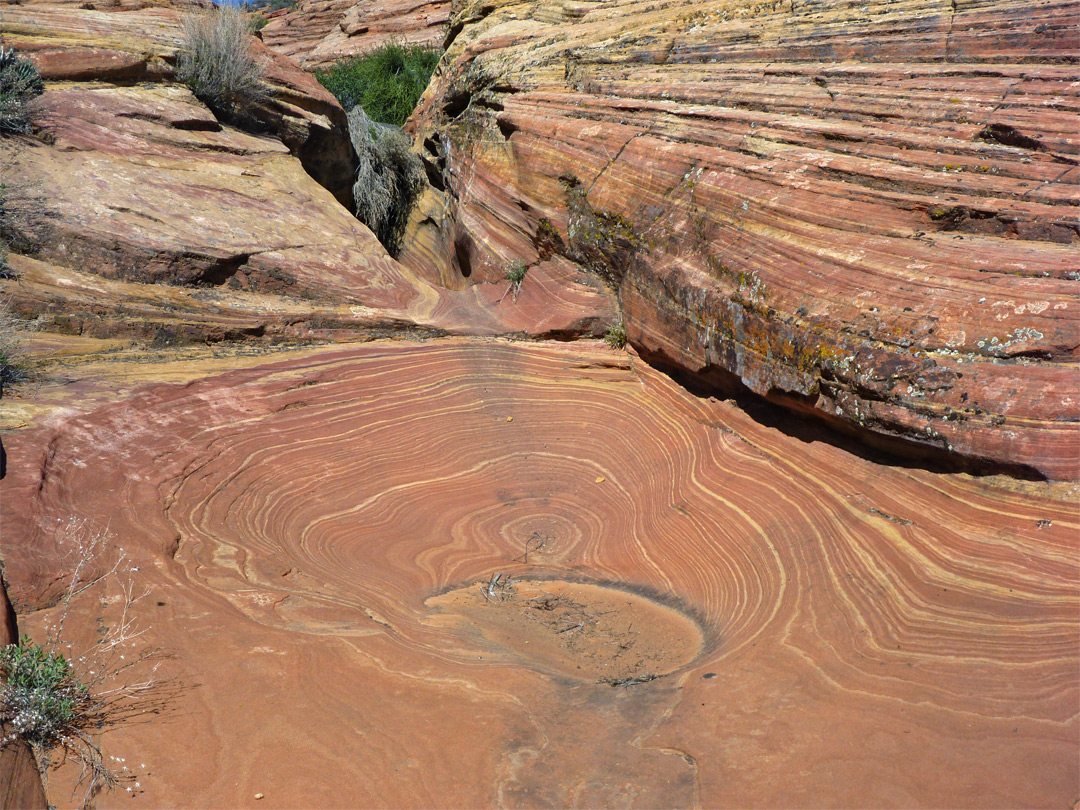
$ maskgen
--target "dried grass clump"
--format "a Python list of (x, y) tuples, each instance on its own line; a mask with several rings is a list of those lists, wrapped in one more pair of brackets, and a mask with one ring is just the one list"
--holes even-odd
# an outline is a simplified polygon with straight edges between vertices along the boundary
[(14, 278), (18, 276), (7, 262), (8, 252), (14, 250), (23, 253), (33, 252), (41, 246), (42, 235), (39, 231), (45, 217), (46, 202), (40, 191), (40, 183), (27, 181), (22, 177), (17, 160), (18, 148), (4, 150), (0, 155), (0, 278)]
[(253, 39), (251, 35), (247, 15), (236, 6), (222, 6), (187, 15), (182, 22), (182, 41), (177, 68), (177, 78), (188, 85), (196, 96), (217, 114), (228, 119), (235, 118), (244, 104), (261, 101), (268, 95), (262, 80), (266, 63), (256, 59), (252, 52)]
[(356, 217), (369, 227), (392, 256), (398, 255), (410, 210), (427, 182), (420, 158), (410, 150), (410, 140), (396, 127), (372, 121), (361, 106), (356, 106), (348, 115), (350, 137), (358, 159), (358, 167), (353, 188)]
[(0, 398), (7, 387), (31, 379), (31, 367), (30, 358), (25, 348), (26, 335), (33, 327), (33, 323), (22, 320), (12, 313), (6, 300), (0, 299)]

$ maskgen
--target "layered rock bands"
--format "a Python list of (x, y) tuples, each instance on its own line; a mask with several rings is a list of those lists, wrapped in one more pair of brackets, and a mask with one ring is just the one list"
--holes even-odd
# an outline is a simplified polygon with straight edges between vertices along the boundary
[(483, 2), (456, 7), (446, 56), (414, 127), (438, 190), (415, 218), (415, 245), (404, 261), (435, 279), (489, 278), (505, 255), (565, 256), (605, 278), (618, 293), (630, 342), (659, 362), (690, 372), (723, 389), (745, 389), (822, 418), (872, 443), (918, 455), (949, 456), (1024, 475), (1071, 479), (1080, 473), (1077, 396), (1078, 300), (1078, 80), (1075, 0), (1015, 0), (875, 2)]
[[(268, 806), (543, 807), (947, 806), (952, 807), (1066, 807), (1077, 793), (1078, 526), (1075, 505), (1034, 484), (1025, 494), (965, 476), (884, 467), (822, 441), (764, 426), (730, 403), (695, 397), (637, 358), (596, 343), (531, 345), (450, 338), (425, 344), (382, 342), (141, 391), (120, 402), (10, 438), (10, 456), (21, 460), (4, 483), (4, 557), (17, 607), (45, 602), (57, 572), (54, 546), (71, 514), (110, 531), (151, 593), (139, 606), (140, 644), (176, 654), (161, 672), (186, 685), (170, 714), (109, 731), (109, 752), (149, 771), (135, 801), (122, 792), (103, 797), (102, 806), (248, 806), (259, 792)], [(80, 644), (117, 621), (121, 601), (81, 596), (67, 625)], [(56, 614), (46, 610), (25, 617), (31, 631)]]

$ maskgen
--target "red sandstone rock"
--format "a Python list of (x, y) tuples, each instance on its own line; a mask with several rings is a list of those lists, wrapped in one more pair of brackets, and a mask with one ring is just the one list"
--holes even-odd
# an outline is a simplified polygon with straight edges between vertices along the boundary
[[(35, 3), (27, 8), (16, 6), (5, 12), (0, 28), (9, 43), (37, 64), (45, 80), (62, 81), (128, 80), (163, 81), (172, 79), (180, 37), (179, 21), (190, 5), (101, 11)], [(255, 40), (253, 56), (264, 63), (264, 80), (269, 92), (268, 101), (246, 105), (245, 112), (275, 133), (304, 164), (307, 171), (343, 201), (351, 200), (349, 179), (356, 166), (349, 143), (344, 112), (333, 97), (312, 78), (288, 60), (275, 57)], [(71, 112), (61, 103), (59, 112), (62, 117)], [(123, 151), (123, 142), (114, 145), (117, 151)]]
[[(216, 374), (229, 359), (212, 356), (156, 385), (122, 396), (73, 362), (62, 390), (3, 402), (3, 417), (22, 407), (28, 429), (4, 436), (12, 467), (0, 498), (0, 555), (22, 611), (47, 603), (64, 563), (55, 556), (56, 524), (77, 515), (111, 528), (151, 589), (145, 641), (177, 653), (168, 670), (188, 686), (172, 718), (117, 728), (105, 750), (139, 765), (143, 794), (105, 796), (102, 806), (242, 806), (259, 794), (269, 806), (1066, 806), (1077, 797), (1080, 574), (1075, 488), (891, 468), (864, 458), (812, 426), (692, 395), (636, 356), (589, 344), (536, 346), (458, 339), (374, 344)], [(1068, 375), (1075, 372), (1072, 195), (1071, 69), (1053, 64), (1069, 52), (1068, 5), (935, 7), (923, 1), (903, 6), (817, 4), (792, 12), (732, 4), (474, 4), (459, 13), (456, 52), (416, 131), (443, 186), (423, 199), (403, 268), (308, 176), (282, 140), (223, 128), (171, 78), (166, 11), (79, 16), (73, 8), (17, 7), (20, 43), (51, 75), (42, 126), (52, 143), (24, 142), (17, 165), (50, 199), (49, 240), (37, 258), (12, 257), (19, 279), (3, 282), (17, 310), (94, 342), (366, 337), (409, 330), (573, 336), (612, 319), (596, 276), (616, 284), (633, 342), (724, 386), (734, 379), (793, 408), (828, 412), (866, 438), (915, 434), (962, 454), (1067, 474), (1076, 437)], [(694, 659), (630, 684), (597, 683), (588, 650), (637, 641), (616, 619), (588, 621), (602, 606), (519, 602), (518, 622), (537, 612), (580, 620), (516, 635), (471, 606), (474, 626), (445, 606), (447, 593), (476, 592), (495, 576), (613, 584), (697, 624), (704, 640)], [(81, 598), (68, 626), (86, 642), (115, 617), (115, 606)], [(277, 91), (320, 103), (303, 76), (291, 73)], [(508, 262), (530, 265), (518, 295), (503, 278)], [(24, 629), (40, 631), (46, 613), (27, 612)]]
[(605, 275), (618, 290), (630, 340), (643, 351), (691, 372), (725, 372), (755, 393), (832, 421), (866, 440), (909, 452), (950, 456), (1052, 478), (1080, 477), (1080, 412), (1075, 390), (1080, 332), (1076, 217), (1078, 161), (1075, 0), (950, 2), (918, 0), (907, 3), (809, 3), (771, 7), (748, 3), (492, 3), (464, 5), (450, 24), (454, 39), (414, 128), (446, 190), (426, 206), (445, 215), (415, 217), (415, 241), (402, 259), (428, 278), (470, 283), (458, 273), (461, 262), (491, 266), (490, 251), (532, 256), (555, 250)]
[(441, 48), (446, 35), (451, 5), (449, 0), (325, 0), (304, 0), (295, 10), (271, 20), (261, 33), (262, 39), (271, 49), (294, 59), (306, 69), (325, 67), (342, 58), (358, 55), (391, 41)]
[[(0, 22), (8, 42), (39, 64), (48, 83), (34, 119), (39, 137), (6, 142), (3, 153), (12, 174), (41, 201), (39, 215), (25, 225), (39, 261), (15, 265), (31, 269), (25, 285), (11, 280), (2, 283), (23, 316), (43, 315), (57, 327), (87, 335), (149, 337), (169, 344), (266, 336), (278, 339), (383, 334), (399, 328), (425, 334), (449, 331), (473, 334), (519, 332), (541, 335), (599, 334), (612, 318), (611, 297), (571, 264), (551, 262), (536, 266), (518, 297), (505, 296), (506, 282), (452, 292), (432, 286), (391, 259), (371, 233), (324, 188), (351, 195), (353, 159), (340, 106), (313, 78), (286, 59), (263, 53), (272, 100), (251, 110), (271, 131), (257, 136), (223, 124), (173, 77), (180, 13), (168, 8), (104, 12), (37, 4), (5, 12)], [(166, 292), (161, 284), (200, 288), (197, 294)], [(114, 298), (87, 302), (106, 288)], [(500, 267), (517, 257), (507, 253)]]
[[(883, 467), (820, 439), (764, 426), (733, 405), (693, 396), (636, 357), (595, 345), (525, 345), (452, 339), (419, 344), (381, 342), (176, 385), (148, 387), (120, 401), (6, 439), (12, 468), (4, 484), (0, 546), (17, 603), (27, 610), (48, 591), (57, 521), (76, 514), (108, 526), (139, 567), (137, 584), (154, 588), (138, 618), (151, 626), (144, 641), (177, 653), (171, 671), (189, 686), (169, 719), (118, 728), (106, 738), (107, 751), (147, 770), (140, 796), (106, 795), (101, 806), (242, 806), (258, 792), (273, 806), (626, 806), (879, 806), (1067, 806), (1077, 794), (1080, 575), (1075, 490)], [(496, 572), (504, 577), (614, 583), (693, 618), (705, 640), (695, 658), (656, 680), (616, 687), (574, 674), (575, 644), (532, 651), (588, 629), (537, 626), (535, 634), (499, 635), (496, 621), (465, 625), (434, 596), (462, 587), (487, 587)], [(91, 638), (113, 609), (95, 598), (78, 601), (68, 625)], [(45, 615), (27, 614), (26, 628), (38, 629)]]

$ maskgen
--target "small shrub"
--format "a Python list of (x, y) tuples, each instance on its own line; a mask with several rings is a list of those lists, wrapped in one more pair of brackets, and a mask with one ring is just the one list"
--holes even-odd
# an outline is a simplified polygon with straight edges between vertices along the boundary
[(348, 115), (350, 137), (358, 159), (358, 167), (353, 190), (356, 217), (369, 227), (392, 256), (398, 255), (410, 210), (427, 182), (420, 158), (411, 151), (409, 139), (395, 126), (373, 122), (362, 107), (357, 106)]
[(504, 276), (504, 278), (509, 282), (508, 293), (512, 291), (515, 302), (521, 289), (522, 284), (528, 272), (528, 268), (524, 261), (520, 260), (515, 260), (507, 265)]
[(357, 106), (362, 106), (369, 117), (376, 122), (402, 126), (412, 113), (428, 84), (440, 57), (439, 51), (418, 46), (391, 42), (365, 54), (341, 60), (327, 70), (316, 71), (316, 77), (339, 101), (346, 110), (350, 111)]
[(249, 19), (249, 30), (253, 31), (260, 31), (268, 24), (269, 20), (260, 13), (254, 13)]
[(528, 269), (524, 261), (520, 260), (516, 260), (508, 265), (505, 274), (505, 279), (515, 285), (520, 286), (527, 274)]
[(242, 105), (259, 101), (266, 97), (266, 90), (262, 83), (264, 64), (255, 59), (251, 51), (253, 41), (245, 13), (235, 6), (222, 6), (187, 15), (182, 22), (182, 40), (176, 72), (177, 78), (188, 85), (196, 96), (217, 114), (233, 120), (238, 116)]
[[(79, 766), (79, 784), (86, 788), (81, 806), (90, 808), (100, 791), (114, 788), (123, 781), (135, 782), (135, 774), (125, 766), (116, 770), (106, 765), (99, 745), (93, 735), (111, 726), (138, 719), (143, 721), (166, 710), (179, 689), (173, 681), (158, 679), (156, 672), (163, 655), (159, 649), (142, 647), (138, 640), (144, 631), (135, 622), (136, 605), (148, 594), (135, 591), (132, 578), (134, 568), (122, 550), (113, 550), (113, 537), (81, 519), (72, 519), (61, 527), (57, 545), (74, 569), (61, 600), (58, 621), (47, 625), (47, 642), (38, 644), (26, 635), (17, 643), (0, 648), (0, 719), (9, 725), (8, 735), (0, 739), (0, 748), (18, 738), (30, 744), (47, 791), (49, 770), (71, 760)], [(64, 624), (73, 598), (93, 588), (102, 604), (119, 604), (119, 618), (109, 627), (99, 619), (98, 638), (83, 652), (72, 652), (73, 644), (64, 640)], [(115, 556), (111, 565), (105, 564), (105, 556)]]
[(249, 10), (260, 10), (266, 13), (270, 13), (281, 9), (294, 10), (297, 6), (297, 0), (252, 0), (244, 4), (244, 7)]
[(610, 346), (615, 349), (621, 349), (625, 347), (627, 343), (627, 336), (624, 323), (621, 320), (609, 325), (604, 337), (604, 341)]
[[(19, 643), (0, 648), (0, 669), (3, 673), (3, 683), (0, 687), (0, 715), (11, 724), (12, 732), (27, 741), (34, 749), (53, 749), (65, 739), (77, 733), (76, 724), (89, 713), (95, 714), (87, 686), (77, 681), (67, 660), (61, 653), (48, 651), (25, 635)], [(97, 717), (90, 717), (92, 725)]]
[(0, 133), (24, 133), (30, 130), (30, 102), (44, 92), (44, 86), (37, 68), (29, 61), (19, 57), (13, 49), (0, 46)]

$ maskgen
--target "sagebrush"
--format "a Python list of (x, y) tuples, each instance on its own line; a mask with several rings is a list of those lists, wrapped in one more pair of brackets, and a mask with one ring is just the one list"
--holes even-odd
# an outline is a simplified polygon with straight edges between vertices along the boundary
[(181, 30), (182, 38), (176, 73), (178, 79), (188, 85), (196, 96), (217, 114), (231, 121), (239, 118), (244, 105), (264, 100), (268, 94), (262, 80), (266, 64), (253, 56), (253, 41), (247, 15), (236, 6), (220, 6), (184, 16)]
[(31, 102), (44, 92), (44, 84), (36, 67), (29, 61), (19, 56), (13, 48), (6, 48), (0, 45), (0, 134), (11, 134), (24, 133), (30, 131)]
[(360, 105), (373, 121), (401, 127), (412, 113), (429, 82), (440, 57), (440, 51), (420, 46), (391, 42), (362, 55), (341, 60), (328, 69), (316, 71), (316, 77), (339, 101), (348, 112)]

